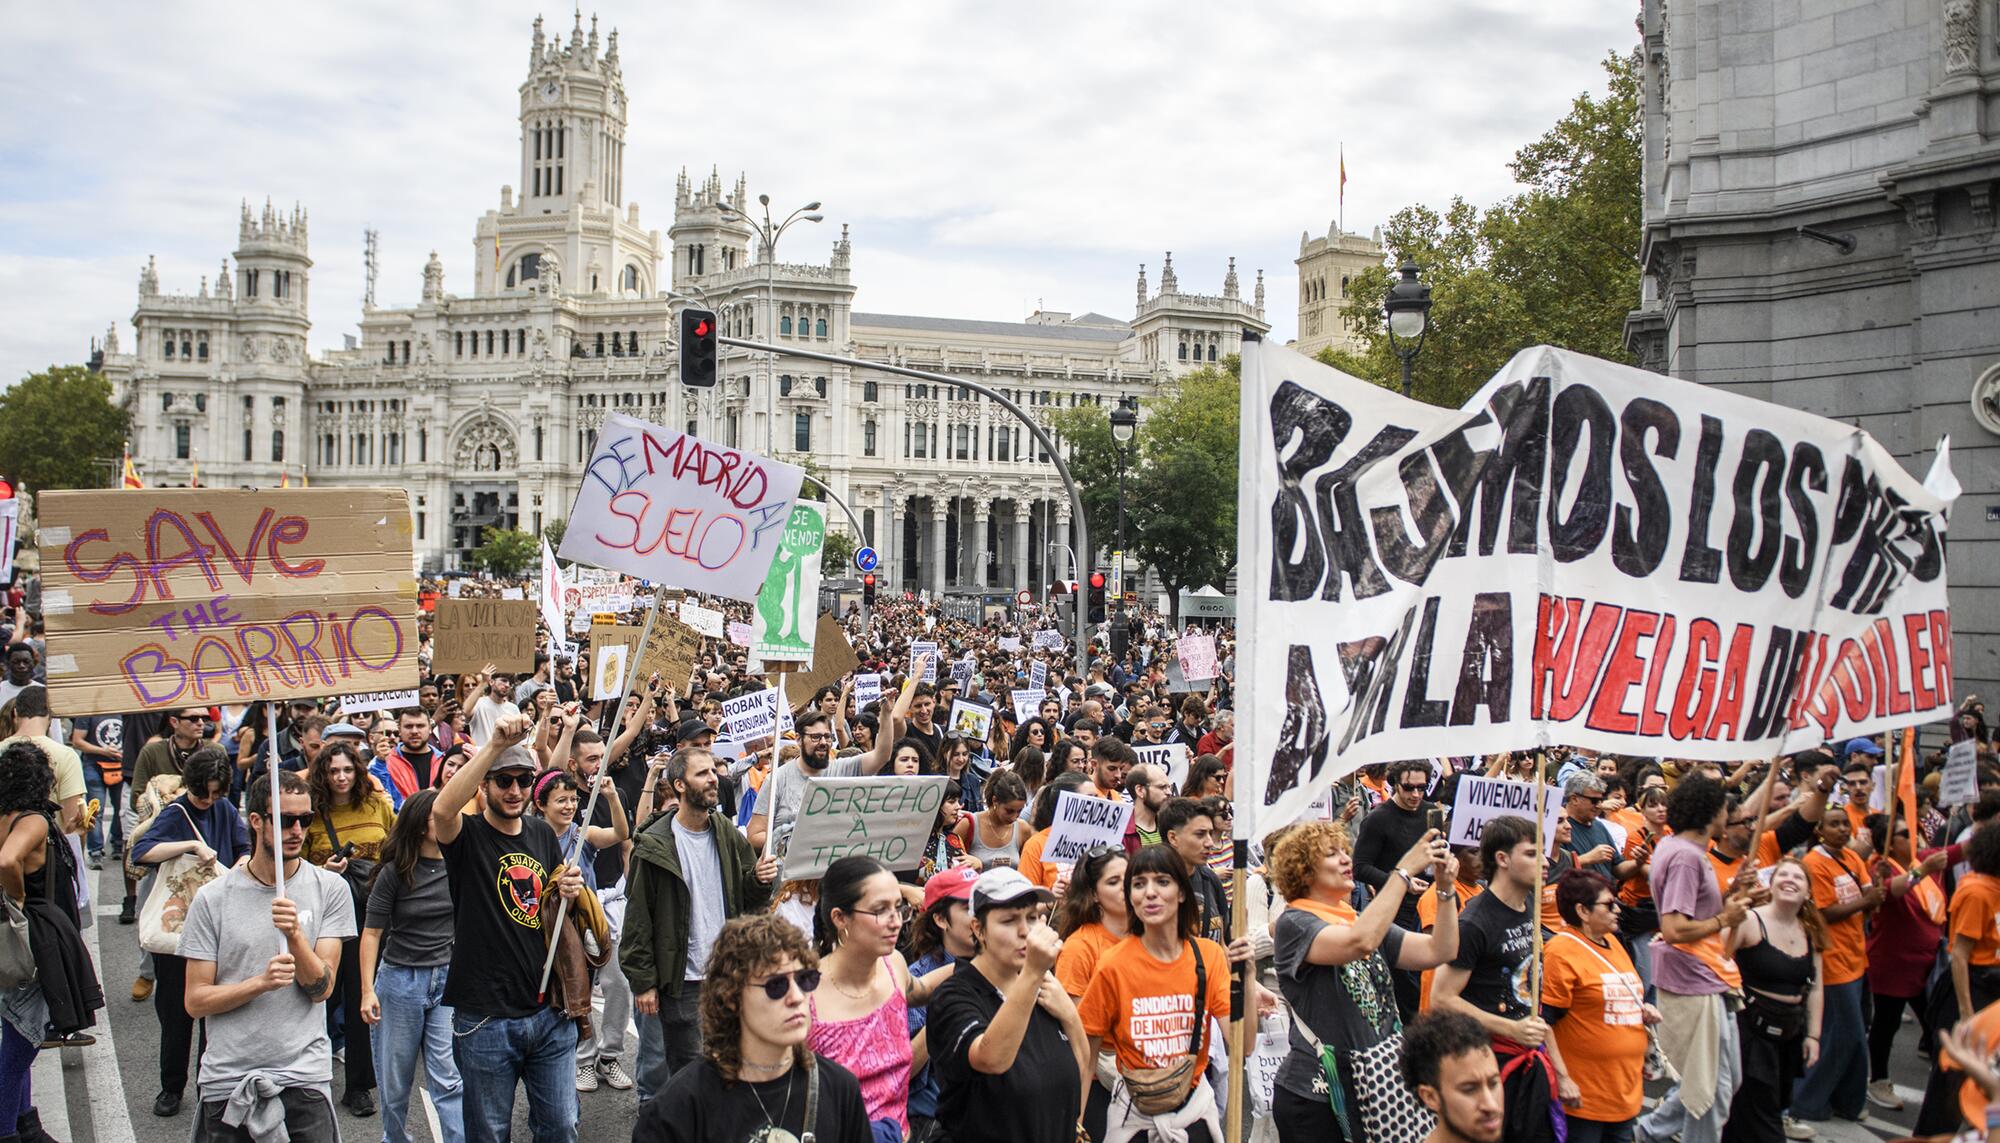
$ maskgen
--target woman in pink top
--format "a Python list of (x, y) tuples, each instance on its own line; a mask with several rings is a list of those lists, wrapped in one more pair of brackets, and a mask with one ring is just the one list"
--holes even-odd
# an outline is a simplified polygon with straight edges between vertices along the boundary
[(932, 993), (954, 970), (949, 964), (921, 978), (912, 977), (896, 945), (908, 911), (895, 876), (873, 858), (852, 855), (832, 863), (821, 880), (815, 932), (825, 987), (812, 997), (812, 1027), (807, 1040), (811, 1050), (848, 1068), (859, 1080), (866, 1112), (878, 1139), (901, 1140), (908, 1134), (907, 1099), (911, 1071), (926, 1061), (914, 1057), (905, 1009), (924, 1006)]

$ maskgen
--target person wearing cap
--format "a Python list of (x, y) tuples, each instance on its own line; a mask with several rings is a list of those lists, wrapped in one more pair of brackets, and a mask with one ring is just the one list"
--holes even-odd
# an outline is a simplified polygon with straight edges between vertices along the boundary
[[(472, 758), (447, 781), (431, 808), (432, 827), (445, 859), (454, 905), (454, 953), (443, 1000), (454, 1009), (454, 1057), (461, 1074), (466, 1138), (471, 1143), (508, 1139), (516, 1086), (525, 1081), (535, 1143), (568, 1143), (575, 1138), (578, 1110), (574, 1056), (578, 1038), (574, 1021), (543, 1003), (541, 976), (546, 944), (543, 906), (558, 907), (552, 888), (567, 900), (577, 897), (584, 883), (578, 870), (564, 868), (555, 832), (543, 821), (526, 815), (537, 764), (523, 744), (534, 728), (518, 711), (502, 712)], [(477, 793), (484, 793), (484, 807), (476, 816), (461, 813)]]
[(1014, 869), (1003, 867), (984, 872), (970, 886), (972, 933), (978, 949), (939, 989), (930, 1004), (926, 1037), (938, 1086), (938, 1120), (954, 1143), (1074, 1139), (1092, 1063), (1079, 1011), (1051, 972), (1063, 944), (1046, 920), (1055, 897)]
[[(921, 976), (974, 955), (979, 951), (973, 935), (970, 899), (980, 872), (971, 866), (958, 866), (933, 875), (923, 885), (922, 911), (916, 919), (908, 948), (910, 973)], [(917, 1142), (946, 1137), (937, 1123), (939, 1090), (935, 1067), (931, 1066), (931, 1042), (925, 1032), (930, 1008), (920, 1007), (907, 1010), (907, 1023), (913, 1051), (909, 1101), (910, 1139)]]

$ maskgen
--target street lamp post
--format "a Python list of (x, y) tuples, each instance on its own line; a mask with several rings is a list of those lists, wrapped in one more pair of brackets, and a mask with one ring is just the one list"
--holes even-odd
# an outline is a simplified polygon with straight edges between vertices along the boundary
[(1401, 360), (1402, 392), (1405, 397), (1411, 397), (1413, 360), (1422, 347), (1428, 328), (1428, 316), (1432, 306), (1432, 286), (1419, 280), (1420, 267), (1407, 259), (1400, 267), (1400, 279), (1393, 284), (1383, 303), (1391, 347)]
[[(769, 336), (775, 335), (775, 252), (778, 241), (786, 229), (798, 221), (821, 222), (824, 218), (819, 201), (810, 202), (792, 212), (780, 222), (774, 222), (770, 210), (770, 195), (761, 193), (758, 198), (764, 218), (759, 222), (746, 213), (725, 203), (717, 202), (717, 210), (726, 219), (735, 218), (752, 229), (758, 240), (758, 261), (763, 269), (766, 328), (770, 330)], [(765, 451), (768, 456), (775, 451), (776, 389), (774, 357), (766, 376), (767, 402), (767, 438)]]
[(1118, 481), (1118, 506), (1117, 510), (1119, 582), (1121, 598), (1118, 610), (1122, 613), (1123, 566), (1126, 543), (1125, 510), (1125, 483), (1126, 447), (1132, 440), (1136, 432), (1137, 417), (1132, 398), (1122, 397), (1109, 416), (1111, 430), (1116, 446)]

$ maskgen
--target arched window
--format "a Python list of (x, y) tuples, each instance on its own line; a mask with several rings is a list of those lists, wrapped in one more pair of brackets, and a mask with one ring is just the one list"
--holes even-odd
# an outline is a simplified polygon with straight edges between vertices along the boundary
[(825, 339), (828, 335), (827, 321), (823, 318), (818, 318), (815, 323), (815, 336), (820, 339)]
[(1217, 361), (1217, 347), (1215, 343), (1211, 342), (1208, 347), (1207, 354), (1207, 360), (1212, 363)]
[(272, 462), (281, 463), (285, 460), (284, 450), (285, 446), (285, 435), (282, 429), (272, 430), (271, 439), (271, 454), (270, 458)]
[(638, 355), (640, 351), (638, 334), (636, 330), (630, 330), (627, 335), (628, 352), (633, 355)]
[(789, 396), (791, 392), (793, 383), (793, 375), (781, 375), (779, 381), (780, 382), (779, 389), (780, 396)]
[(779, 334), (782, 336), (790, 336), (792, 329), (792, 318), (788, 313), (780, 316), (779, 327)]
[(1188, 360), (1188, 348), (1187, 343), (1183, 341), (1179, 345), (1178, 357), (1180, 361), (1184, 361)]
[[(524, 285), (529, 281), (539, 279), (539, 260), (540, 256), (538, 252), (523, 254), (518, 263), (519, 275), (520, 282)], [(510, 274), (510, 285), (513, 284)]]
[(815, 378), (814, 384), (816, 395), (822, 398), (826, 397), (827, 383), (827, 378), (823, 376), (819, 376)]
[(623, 289), (627, 292), (637, 292), (639, 288), (639, 273), (636, 266), (628, 265), (623, 272)]
[(1343, 275), (1340, 282), (1340, 289), (1342, 298), (1348, 296), (1349, 278)]

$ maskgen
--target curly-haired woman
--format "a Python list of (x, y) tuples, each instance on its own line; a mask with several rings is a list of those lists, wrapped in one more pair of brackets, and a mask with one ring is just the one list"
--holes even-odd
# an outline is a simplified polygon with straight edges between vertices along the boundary
[(700, 999), (701, 1055), (693, 1066), (678, 1070), (659, 1096), (641, 1108), (633, 1130), (633, 1143), (710, 1143), (768, 1138), (775, 1129), (801, 1139), (807, 1131), (808, 1106), (812, 1108), (810, 1129), (818, 1143), (869, 1143), (871, 1136), (858, 1081), (851, 1072), (805, 1047), (810, 1024), (809, 994), (820, 985), (819, 958), (795, 925), (772, 914), (730, 920), (718, 933), (707, 966)]
[[(368, 759), (362, 745), (344, 738), (328, 744), (311, 765), (308, 776), (315, 816), (308, 828), (305, 843), (305, 859), (333, 874), (345, 876), (350, 860), (376, 861), (394, 825), (395, 815), (389, 796), (375, 786), (367, 771)], [(355, 1114), (365, 1116), (375, 1113), (376, 1076), (370, 1038), (363, 1031), (359, 936), (344, 939), (335, 991), (327, 1007), (342, 1010), (346, 1035), (344, 1104)], [(365, 912), (366, 899), (357, 902), (357, 916)]]

